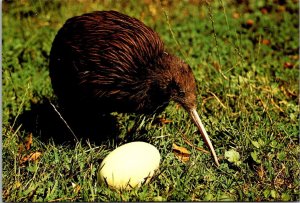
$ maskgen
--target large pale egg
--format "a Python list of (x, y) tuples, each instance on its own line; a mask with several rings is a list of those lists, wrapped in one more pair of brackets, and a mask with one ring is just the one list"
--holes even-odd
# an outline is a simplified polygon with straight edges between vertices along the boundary
[(105, 183), (109, 186), (116, 189), (130, 189), (135, 187), (139, 187), (143, 184), (149, 182), (155, 171), (159, 167), (160, 159), (160, 154), (156, 147), (148, 143), (138, 141), (125, 144), (117, 148), (105, 157), (100, 166), (98, 173), (98, 181), (101, 183)]

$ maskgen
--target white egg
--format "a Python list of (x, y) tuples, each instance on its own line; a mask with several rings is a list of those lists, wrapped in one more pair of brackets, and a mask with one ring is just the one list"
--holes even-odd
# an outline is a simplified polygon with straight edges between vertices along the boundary
[(98, 181), (101, 183), (105, 182), (111, 187), (118, 189), (130, 189), (135, 187), (139, 187), (143, 184), (149, 182), (155, 171), (159, 167), (160, 159), (160, 154), (156, 147), (148, 143), (138, 141), (125, 144), (117, 148), (105, 157), (100, 166), (98, 174)]

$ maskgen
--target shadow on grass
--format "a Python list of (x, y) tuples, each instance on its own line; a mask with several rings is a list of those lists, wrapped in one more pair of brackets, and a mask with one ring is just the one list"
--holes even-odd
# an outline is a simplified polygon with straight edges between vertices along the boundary
[[(76, 138), (60, 116), (55, 110), (48, 99), (46, 98), (38, 103), (31, 103), (31, 110), (24, 111), (17, 119), (14, 126), (15, 130), (21, 125), (20, 130), (29, 133), (33, 133), (33, 135), (38, 137), (43, 142), (47, 142), (52, 139), (57, 144), (71, 144), (71, 145), (76, 143)], [(74, 112), (73, 115), (61, 115), (65, 120), (76, 136), (78, 140), (89, 140), (90, 143), (99, 144), (103, 143), (109, 140), (116, 139), (119, 134), (119, 130), (116, 118), (111, 115), (92, 117), (90, 115), (88, 116), (78, 112)], [(56, 107), (59, 112), (63, 112), (57, 107)]]

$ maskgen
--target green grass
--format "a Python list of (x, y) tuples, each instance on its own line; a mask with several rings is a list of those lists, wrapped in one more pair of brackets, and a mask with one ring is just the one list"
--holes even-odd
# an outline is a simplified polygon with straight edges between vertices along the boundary
[[(298, 1), (290, 0), (281, 5), (251, 0), (249, 4), (221, 0), (208, 4), (201, 1), (161, 1), (142, 1), (137, 5), (135, 1), (112, 1), (106, 0), (97, 2), (75, 1), (31, 1), (3, 2), (3, 62), (2, 66), (3, 126), (2, 133), (3, 183), (2, 196), (4, 201), (181, 201), (223, 201), (228, 200), (237, 201), (299, 201), (299, 106), (299, 80)], [(20, 124), (16, 120), (47, 99), (55, 103), (48, 72), (48, 59), (52, 41), (57, 31), (69, 17), (94, 10), (111, 10), (117, 10), (140, 19), (159, 33), (169, 51), (184, 58), (191, 66), (198, 82), (198, 110), (220, 158), (221, 166), (217, 169), (211, 157), (190, 147), (184, 142), (182, 135), (188, 137), (196, 146), (206, 148), (194, 125), (190, 121), (187, 114), (172, 102), (160, 116), (173, 121), (168, 124), (156, 124), (154, 118), (141, 123), (141, 130), (134, 135), (136, 139), (143, 139), (156, 146), (160, 151), (162, 158), (159, 175), (149, 184), (133, 190), (117, 192), (97, 184), (96, 174), (102, 159), (118, 145), (125, 143), (124, 138), (117, 141), (111, 139), (101, 144), (97, 144), (83, 140), (74, 144), (61, 144), (54, 140), (44, 141), (37, 122), (33, 124), (33, 144), (29, 150), (20, 152), (19, 147), (30, 132), (18, 128)], [(125, 137), (137, 116), (128, 114), (116, 114), (120, 129), (119, 137)], [(176, 159), (172, 151), (172, 142), (191, 150), (192, 154), (189, 162), (185, 164)], [(38, 151), (42, 153), (41, 159), (20, 165), (20, 160), (25, 156)], [(253, 25), (246, 24), (249, 19), (253, 20)]]

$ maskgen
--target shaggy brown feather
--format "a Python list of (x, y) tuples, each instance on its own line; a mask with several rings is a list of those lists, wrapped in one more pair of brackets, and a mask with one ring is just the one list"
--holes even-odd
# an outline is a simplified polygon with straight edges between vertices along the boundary
[[(159, 37), (158, 34), (138, 20), (114, 11), (99, 11), (70, 18), (59, 31), (53, 43), (50, 58), (50, 74), (54, 90), (62, 106), (67, 109), (83, 109), (102, 112), (110, 112), (114, 111), (125, 112), (152, 113), (163, 110), (170, 100), (172, 95), (179, 91), (180, 86), (179, 77), (185, 77), (188, 87), (191, 86), (192, 93), (195, 94), (195, 85), (194, 78), (188, 65), (184, 64), (180, 59), (165, 53), (163, 43)], [(184, 76), (178, 75), (180, 69), (185, 69), (186, 73)]]

